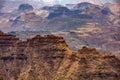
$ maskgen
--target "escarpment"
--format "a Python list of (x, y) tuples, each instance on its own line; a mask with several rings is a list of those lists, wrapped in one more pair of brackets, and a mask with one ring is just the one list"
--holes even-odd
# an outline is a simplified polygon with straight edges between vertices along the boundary
[(19, 40), (20, 39), (15, 36), (11, 35), (7, 35), (4, 33), (0, 31), (0, 47), (4, 46), (3, 47), (10, 46), (14, 45), (13, 44)]
[(77, 50), (79, 51), (74, 51), (70, 50), (63, 37), (56, 36), (52, 35), (48, 35), (44, 36), (36, 35), (35, 37), (27, 39), (26, 41), (22, 41), (15, 37), (16, 36), (7, 35), (4, 33), (0, 32), (0, 45), (3, 45), (1, 46), (0, 47), (0, 72), (3, 80), (113, 80), (120, 77), (120, 60), (118, 59), (114, 56), (110, 54), (105, 53), (101, 53), (95, 49), (86, 47), (82, 47), (84, 48)]

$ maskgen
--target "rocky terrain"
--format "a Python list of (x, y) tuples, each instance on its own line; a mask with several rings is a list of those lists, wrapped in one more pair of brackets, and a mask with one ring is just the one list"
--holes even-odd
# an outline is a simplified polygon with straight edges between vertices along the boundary
[[(71, 49), (75, 50), (81, 48), (79, 47), (88, 46), (93, 47), (98, 49), (101, 51), (115, 54), (116, 56), (120, 58), (120, 44), (119, 39), (120, 27), (120, 17), (119, 12), (120, 14), (119, 4), (115, 4), (107, 3), (103, 5), (98, 5), (86, 2), (81, 2), (83, 3), (80, 3), (72, 5), (67, 5), (65, 6), (61, 5), (45, 6), (42, 8), (37, 10), (29, 4), (22, 4), (15, 10), (9, 13), (1, 13), (0, 16), (0, 29), (7, 32), (11, 35), (15, 35), (20, 38), (20, 39), (25, 40), (30, 37), (33, 36), (40, 34), (40, 35), (53, 34), (59, 35), (64, 37)], [(73, 8), (68, 8), (71, 6)]]
[(75, 4), (73, 8), (71, 10), (69, 7), (61, 5), (45, 6), (44, 7), (39, 9), (35, 9), (32, 5), (28, 4), (25, 4), (25, 3), (18, 6), (18, 8), (12, 11), (7, 12), (1, 11), (0, 14), (0, 29), (6, 32), (15, 31), (33, 30), (36, 31), (44, 30), (51, 31), (67, 31), (75, 29), (80, 27), (81, 26), (85, 25), (90, 22), (97, 23), (100, 25), (110, 25), (108, 26), (115, 25), (119, 25), (119, 17), (117, 12), (113, 10), (115, 9), (110, 7), (113, 4), (107, 4), (106, 6), (102, 5), (102, 6), (86, 2), (82, 2), (82, 3)]
[[(119, 5), (109, 3), (102, 5), (98, 5), (86, 2), (75, 4), (69, 4), (65, 6), (61, 5), (45, 6), (39, 9), (35, 9), (32, 5), (28, 4), (21, 4), (18, 8), (12, 9), (8, 8), (0, 12), (0, 29), (9, 33), (4, 33), (0, 30), (0, 80), (120, 80), (120, 60), (117, 58), (120, 58), (120, 17), (119, 13), (120, 13)], [(82, 47), (86, 45), (88, 47)], [(0, 7), (1, 10), (1, 4)]]
[(69, 46), (72, 50), (76, 50), (80, 48), (80, 47), (87, 46), (91, 47), (96, 48), (101, 51), (104, 52), (111, 53), (115, 55), (116, 55), (116, 57), (120, 58), (120, 33), (119, 35), (120, 31), (120, 27), (118, 26), (112, 26), (114, 27), (108, 26), (102, 26), (95, 23), (90, 23), (85, 26), (81, 26), (81, 28), (77, 28), (76, 30), (64, 31), (58, 31), (54, 32), (50, 31), (17, 31), (9, 32), (8, 34), (12, 35), (16, 35), (18, 37), (22, 40), (26, 40), (28, 38), (39, 34), (42, 35), (46, 35), (51, 34), (60, 36), (64, 37), (64, 38)]
[(25, 41), (22, 41), (17, 38), (14, 36), (8, 35), (2, 32), (0, 32), (0, 71), (1, 77), (0, 75), (1, 80), (94, 80), (92, 79), (99, 80), (115, 80), (120, 78), (120, 60), (115, 57), (114, 55), (105, 53), (102, 53), (93, 48), (84, 47), (76, 51), (72, 51), (66, 43), (63, 37), (56, 36), (52, 35), (48, 35), (44, 36), (36, 35), (35, 37), (29, 38)]
[(61, 36), (63, 36), (70, 47), (70, 48), (74, 50), (78, 49), (83, 46), (88, 46), (99, 49), (101, 51), (105, 52), (112, 53), (118, 57), (119, 59), (120, 57), (120, 33), (119, 35), (120, 31), (120, 27), (116, 26), (112, 27), (108, 26), (98, 26), (98, 24), (96, 28), (94, 24), (89, 24), (89, 26), (82, 28), (78, 28), (78, 30), (72, 30), (68, 32), (55, 32), (51, 34), (53, 34)]

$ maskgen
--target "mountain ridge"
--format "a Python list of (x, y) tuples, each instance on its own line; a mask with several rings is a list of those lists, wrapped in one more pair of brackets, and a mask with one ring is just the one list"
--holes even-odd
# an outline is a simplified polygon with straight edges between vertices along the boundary
[[(68, 18), (75, 18), (72, 20), (74, 21), (72, 26), (78, 28), (83, 25), (78, 25), (78, 19), (79, 19), (86, 22), (86, 23), (90, 23), (90, 22), (99, 24), (100, 25), (109, 25), (107, 26), (115, 25), (119, 25), (119, 14), (113, 10), (110, 10), (115, 8), (111, 8), (111, 6), (113, 4), (101, 5), (103, 6), (93, 4), (91, 3), (83, 2), (75, 5), (74, 5), (73, 9), (70, 9), (66, 6), (61, 5), (45, 6), (42, 8), (35, 10), (32, 5), (28, 4), (23, 4), (19, 5), (17, 9), (16, 10), (4, 13), (1, 13), (0, 16), (1, 21), (0, 22), (1, 25), (0, 28), (1, 29), (7, 32), (12, 31), (32, 30), (41, 30), (41, 29), (46, 31), (47, 30), (59, 31), (59, 30), (63, 31), (69, 29), (65, 27), (71, 27), (71, 25), (68, 25), (72, 23), (71, 19)], [(25, 10), (20, 10), (20, 6), (22, 5), (22, 8), (25, 8)], [(69, 20), (70, 22), (63, 21), (67, 19), (66, 18), (70, 19)], [(21, 16), (24, 20), (19, 19)], [(116, 7), (115, 7), (116, 8), (115, 10), (119, 9)], [(28, 14), (29, 16), (29, 17), (27, 16)], [(25, 19), (28, 18), (30, 19)], [(56, 22), (53, 21), (55, 20)], [(72, 28), (75, 29), (77, 28)], [(85, 23), (84, 25), (86, 25)], [(15, 28), (12, 28), (13, 27)]]
[(0, 39), (7, 43), (4, 44), (8, 44), (9, 41), (10, 43), (10, 39), (16, 40), (8, 46), (4, 45), (0, 46), (0, 66), (1, 64), (0, 69), (1, 75), (3, 78), (3, 80), (28, 80), (32, 80), (36, 79), (40, 80), (44, 79), (51, 80), (60, 80), (60, 79), (64, 80), (68, 80), (72, 79), (73, 80), (77, 80), (81, 79), (84, 80), (99, 79), (108, 80), (112, 80), (115, 78), (119, 78), (120, 76), (120, 67), (119, 69), (120, 64), (120, 60), (118, 59), (113, 55), (105, 53), (102, 53), (98, 51), (94, 48), (83, 47), (77, 51), (74, 51), (70, 50), (63, 37), (56, 36), (52, 35), (48, 35), (44, 36), (37, 35), (34, 37), (30, 38), (25, 41), (18, 40), (18, 38), (12, 38), (12, 36), (11, 36), (8, 41), (7, 38), (10, 36), (6, 34), (3, 35), (2, 31), (1, 33), (1, 37), (6, 36), (6, 38), (2, 38)]

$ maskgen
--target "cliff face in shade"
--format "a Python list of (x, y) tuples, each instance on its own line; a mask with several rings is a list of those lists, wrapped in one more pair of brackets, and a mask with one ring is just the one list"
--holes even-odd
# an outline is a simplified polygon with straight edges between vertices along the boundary
[[(79, 51), (74, 51), (70, 50), (63, 37), (56, 36), (52, 35), (42, 36), (38, 35), (32, 38), (30, 38), (25, 41), (21, 41), (17, 38), (14, 36), (10, 36), (0, 32), (1, 38), (0, 40), (3, 40), (7, 45), (9, 41), (14, 41), (8, 46), (4, 45), (4, 47), (0, 46), (0, 71), (1, 75), (4, 80), (94, 80), (92, 79), (99, 80), (112, 80), (115, 78), (119, 78), (120, 76), (120, 60), (115, 57), (115, 56), (105, 53), (101, 53), (94, 49), (86, 47), (82, 47), (84, 48), (77, 50)], [(9, 40), (7, 41), (5, 37), (4, 39), (4, 36), (8, 38), (9, 36)], [(0, 44), (1, 46), (1, 42)]]
[(27, 10), (33, 10), (33, 9), (32, 5), (26, 4), (22, 4), (19, 6), (19, 10), (24, 10), (22, 11)]

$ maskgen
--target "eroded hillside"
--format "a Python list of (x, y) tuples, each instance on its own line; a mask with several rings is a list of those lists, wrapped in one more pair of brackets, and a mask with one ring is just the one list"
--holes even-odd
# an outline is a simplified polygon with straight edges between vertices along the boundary
[(95, 49), (94, 48), (82, 47), (84, 48), (77, 50), (79, 51), (74, 51), (70, 50), (63, 37), (62, 37), (51, 35), (42, 36), (38, 35), (32, 38), (27, 39), (26, 41), (22, 41), (14, 36), (4, 34), (6, 33), (0, 32), (0, 68), (1, 78), (3, 78), (3, 80), (94, 80), (113, 80), (120, 77), (120, 60), (118, 59), (114, 56), (110, 54), (105, 53), (101, 53)]

